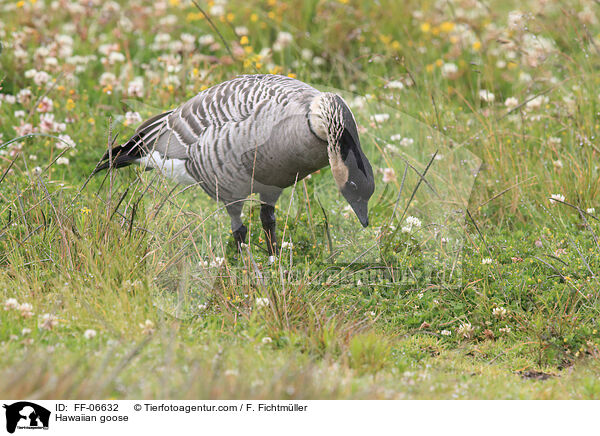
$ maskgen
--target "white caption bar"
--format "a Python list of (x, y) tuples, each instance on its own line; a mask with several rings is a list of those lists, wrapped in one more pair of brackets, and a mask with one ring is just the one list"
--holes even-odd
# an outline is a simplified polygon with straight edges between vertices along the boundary
[(547, 434), (571, 434), (593, 428), (597, 406), (596, 402), (540, 401), (515, 401), (511, 402), (477, 401), (283, 401), (214, 401), (126, 400), (86, 401), (3, 400), (4, 410), (0, 434), (39, 435), (35, 430), (45, 429), (42, 435), (100, 435), (113, 434), (174, 435), (183, 434), (298, 435), (375, 434), (392, 431), (396, 434), (437, 435), (459, 434), (463, 435)]

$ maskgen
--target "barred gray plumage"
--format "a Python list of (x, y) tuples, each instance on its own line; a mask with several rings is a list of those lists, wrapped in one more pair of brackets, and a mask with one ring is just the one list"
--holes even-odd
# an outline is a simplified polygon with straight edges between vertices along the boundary
[(363, 226), (368, 225), (368, 201), (374, 190), (374, 181), (371, 167), (361, 148), (354, 116), (342, 98), (332, 93), (323, 93), (299, 80), (277, 75), (243, 75), (203, 91), (176, 109), (156, 116), (143, 123), (126, 143), (111, 150), (112, 162), (107, 151), (95, 172), (111, 167), (116, 168), (136, 163), (151, 169), (158, 169), (178, 183), (189, 184), (197, 183), (213, 198), (224, 203), (231, 218), (231, 227), (238, 245), (245, 241), (247, 231), (240, 217), (244, 200), (253, 192), (259, 193), (262, 204), (260, 216), (267, 238), (267, 247), (270, 255), (277, 251), (274, 206), (282, 190), (330, 163), (337, 187), (352, 207)]

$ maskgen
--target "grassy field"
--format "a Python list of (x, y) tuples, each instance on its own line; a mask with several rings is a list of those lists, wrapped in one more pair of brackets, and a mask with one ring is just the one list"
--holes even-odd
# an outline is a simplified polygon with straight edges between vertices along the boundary
[[(0, 3), (0, 334), (0, 396), (4, 398), (238, 398), (563, 399), (600, 398), (599, 271), (600, 6), (595, 1), (388, 1), (342, 0), (201, 2), (198, 7), (188, 0), (116, 1), (20, 0)], [(376, 173), (376, 191), (370, 203), (370, 227), (363, 230), (336, 190), (328, 167), (288, 189), (278, 204), (278, 231), (286, 245), (276, 263), (268, 265), (256, 202), (249, 200), (243, 212), (251, 230), (249, 249), (242, 257), (234, 251), (226, 212), (197, 188), (184, 189), (154, 173), (132, 168), (91, 177), (91, 172), (116, 134), (123, 141), (143, 119), (182, 103), (200, 91), (236, 75), (259, 73), (290, 75), (318, 87), (342, 93), (357, 117), (363, 147)]]

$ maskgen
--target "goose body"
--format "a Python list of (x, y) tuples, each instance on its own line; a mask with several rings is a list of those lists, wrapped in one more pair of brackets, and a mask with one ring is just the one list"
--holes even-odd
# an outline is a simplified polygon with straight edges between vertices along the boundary
[(261, 203), (261, 220), (267, 236), (269, 255), (276, 251), (274, 206), (282, 191), (311, 173), (330, 164), (338, 188), (353, 207), (363, 225), (367, 225), (367, 202), (373, 191), (373, 175), (369, 162), (361, 150), (355, 121), (351, 111), (341, 97), (331, 93), (323, 93), (298, 80), (279, 75), (245, 75), (227, 81), (201, 92), (178, 108), (153, 117), (142, 124), (125, 144), (116, 147), (104, 156), (96, 172), (112, 166), (116, 168), (136, 163), (148, 169), (157, 169), (180, 184), (198, 184), (209, 196), (224, 203), (231, 218), (231, 225), (236, 241), (240, 244), (245, 240), (246, 230), (240, 218), (243, 202), (252, 192), (260, 193)]

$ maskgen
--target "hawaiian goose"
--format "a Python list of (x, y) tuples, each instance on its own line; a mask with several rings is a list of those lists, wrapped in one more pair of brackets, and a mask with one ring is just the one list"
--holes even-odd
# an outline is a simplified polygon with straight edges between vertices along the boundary
[(198, 184), (213, 198), (224, 202), (231, 219), (231, 226), (238, 248), (245, 242), (247, 230), (241, 219), (243, 201), (253, 192), (259, 193), (262, 204), (260, 214), (270, 256), (277, 252), (274, 206), (284, 188), (292, 185), (309, 174), (329, 164), (336, 184), (364, 227), (368, 226), (368, 202), (374, 190), (374, 180), (371, 165), (361, 149), (355, 120), (352, 113), (342, 98), (332, 93), (323, 93), (300, 81), (288, 77), (275, 75), (245, 75), (204, 90), (178, 108), (156, 116), (144, 122), (127, 142), (111, 150), (112, 162), (107, 151), (95, 172), (111, 167), (117, 168), (137, 163), (148, 169), (159, 169), (168, 177), (182, 184)]

